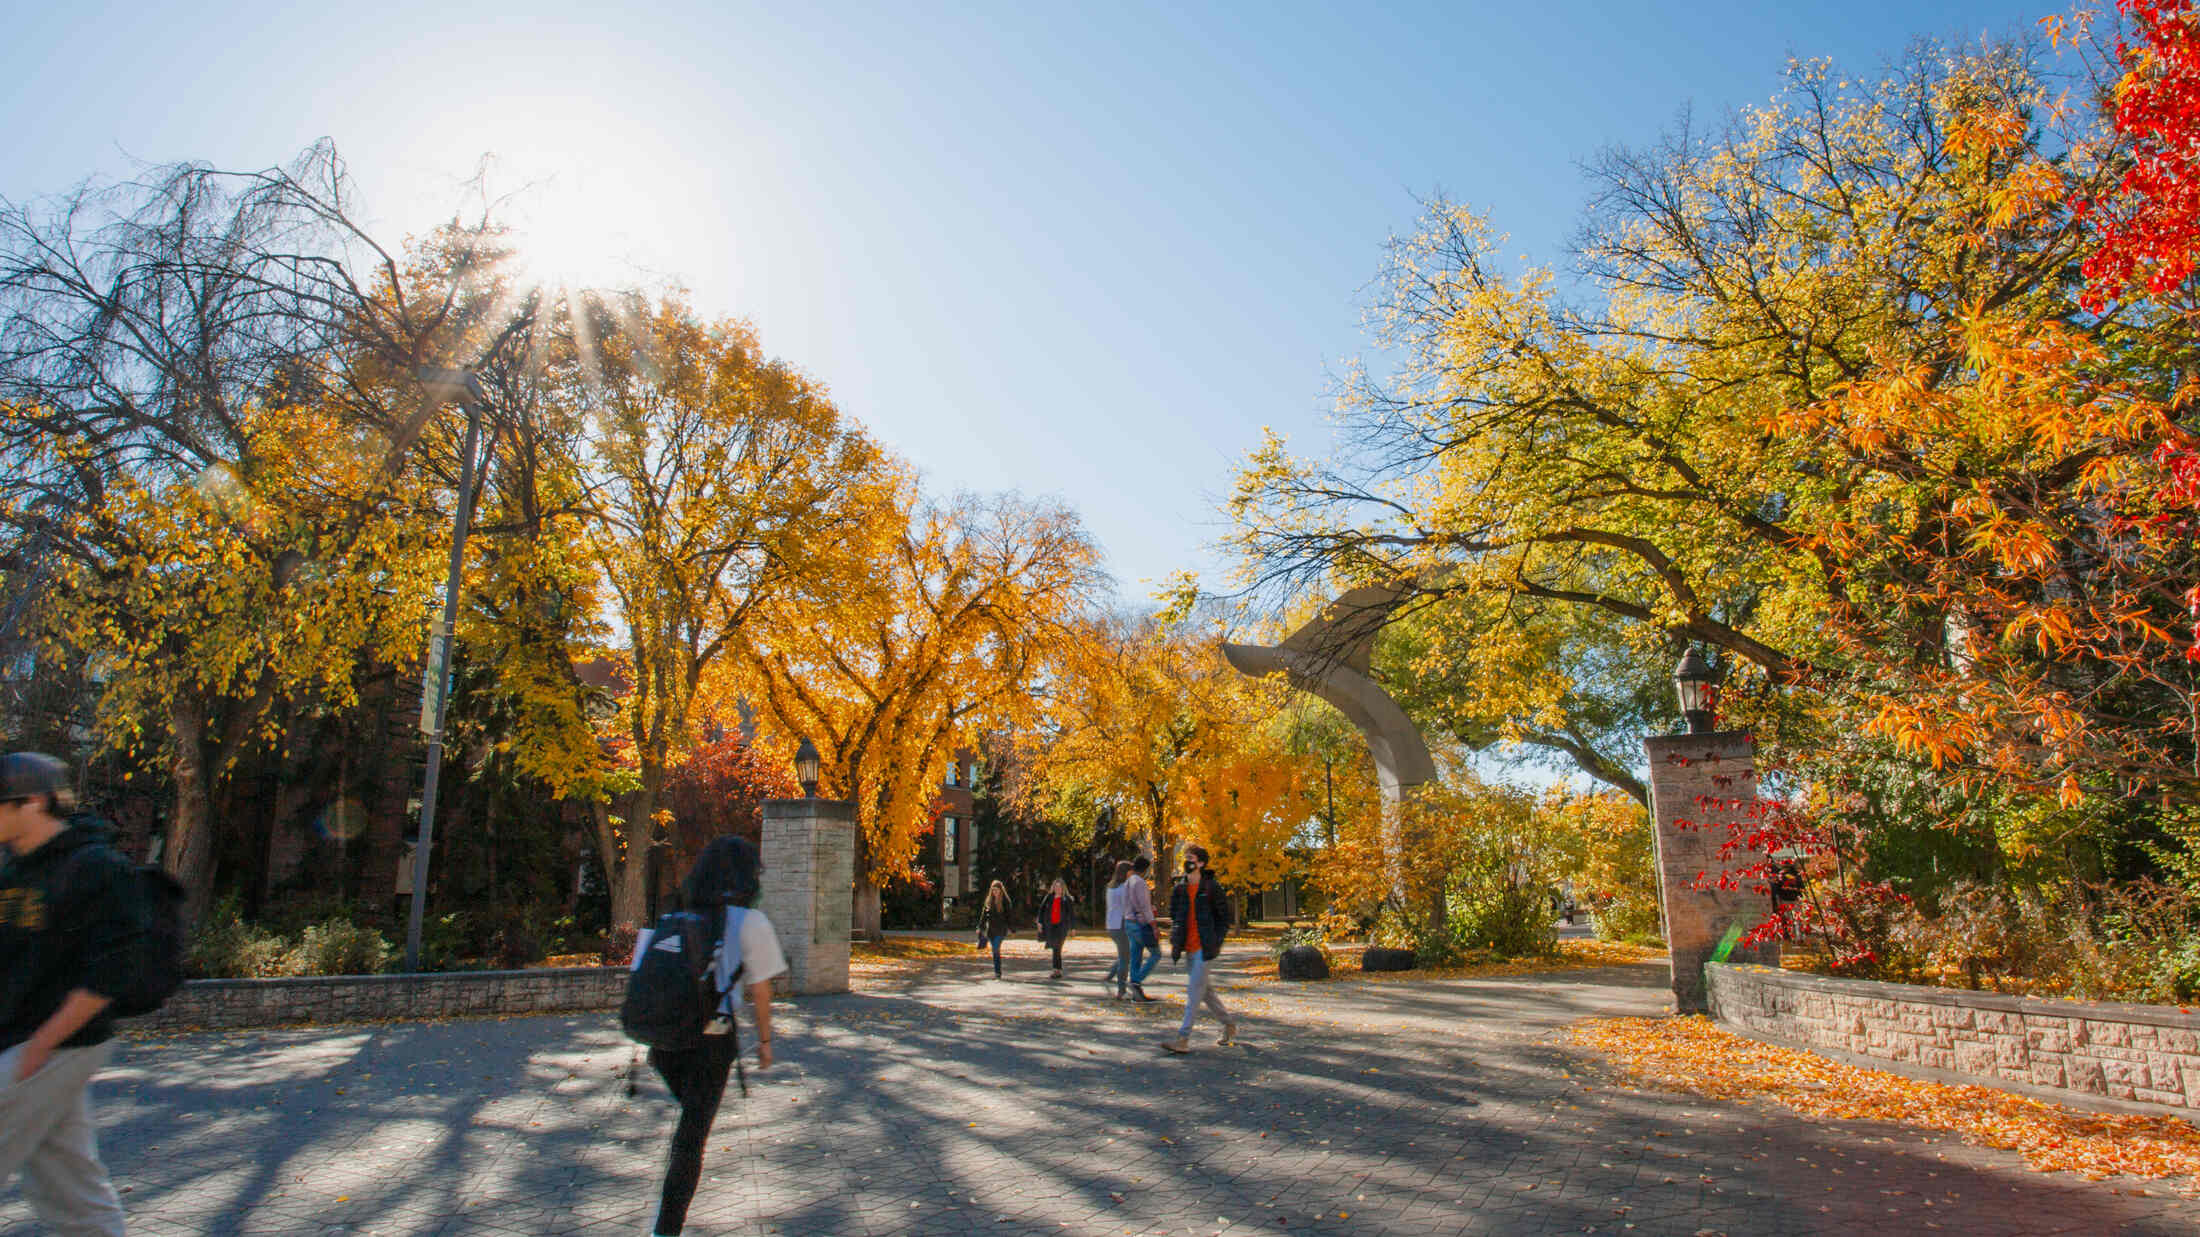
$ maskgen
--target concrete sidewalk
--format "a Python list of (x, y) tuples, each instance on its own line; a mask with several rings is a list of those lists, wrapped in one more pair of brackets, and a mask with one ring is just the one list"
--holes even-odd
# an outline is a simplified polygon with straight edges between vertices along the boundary
[[(998, 982), (975, 953), (865, 984), (863, 993), (782, 1005), (781, 1064), (722, 1112), (689, 1233), (1638, 1233), (2188, 1233), (2200, 1231), (2200, 1204), (2026, 1171), (2017, 1158), (1885, 1127), (1812, 1123), (1790, 1114), (1617, 1088), (1561, 1038), (1561, 1027), (1580, 1015), (1657, 1013), (1670, 1002), (1661, 968), (1638, 967), (1498, 981), (1245, 986), (1225, 994), (1246, 1019), (1240, 1048), (1216, 1049), (1203, 1022), (1191, 1058), (1165, 1057), (1155, 1045), (1176, 1021), (1183, 974), (1164, 965), (1149, 985), (1164, 1005), (1116, 1004), (1096, 980), (1113, 953), (1104, 939), (1077, 939), (1067, 980), (1047, 981), (1035, 944), (1012, 944), (1012, 975)], [(177, 1035), (131, 1042), (96, 1092), (107, 1155), (138, 1234), (647, 1234), (673, 1108), (646, 1067), (639, 1097), (624, 1094), (629, 1050), (609, 1016)], [(30, 1232), (28, 1209), (12, 1191), (0, 1204), (0, 1232)]]

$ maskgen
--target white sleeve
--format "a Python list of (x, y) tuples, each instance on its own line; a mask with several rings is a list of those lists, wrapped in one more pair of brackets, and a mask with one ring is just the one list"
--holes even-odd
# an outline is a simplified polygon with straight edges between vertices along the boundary
[(772, 924), (763, 913), (752, 909), (747, 912), (740, 927), (739, 942), (745, 971), (743, 977), (744, 986), (765, 982), (788, 971), (788, 966)]

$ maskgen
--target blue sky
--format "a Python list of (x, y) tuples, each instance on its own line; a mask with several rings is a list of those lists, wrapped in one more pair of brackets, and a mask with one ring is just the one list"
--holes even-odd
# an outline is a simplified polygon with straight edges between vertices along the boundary
[(1059, 495), (1084, 513), (1129, 601), (1174, 569), (1215, 569), (1216, 504), (1236, 463), (1270, 425), (1310, 452), (1328, 440), (1328, 375), (1363, 348), (1359, 303), (1388, 233), (1411, 228), (1421, 199), (1438, 190), (1483, 209), (1531, 261), (1561, 263), (1584, 191), (1576, 164), (1606, 145), (1648, 143), (1688, 104), (1704, 115), (1770, 98), (1791, 53), (1872, 69), (1922, 35), (1967, 39), (2028, 29), (2048, 8), (1993, 2), (1599, 3), (1547, 0), (1533, 4), (705, 4), (45, 5), (21, 10), (0, 53), (0, 194), (20, 201), (143, 160), (266, 166), (326, 134), (349, 159), (378, 234), (393, 241), (451, 215), (479, 158), (497, 155), (490, 178), (567, 236), (600, 237), (605, 254), (678, 277), (706, 311), (752, 318), (768, 348), (826, 381), (841, 405), (923, 469), (934, 487)]

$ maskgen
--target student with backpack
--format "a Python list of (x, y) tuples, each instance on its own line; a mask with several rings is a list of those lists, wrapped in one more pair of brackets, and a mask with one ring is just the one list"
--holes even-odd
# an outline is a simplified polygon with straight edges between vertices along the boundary
[(704, 849), (680, 886), (680, 909), (661, 917), (656, 928), (639, 936), (622, 1021), (630, 1035), (650, 1046), (649, 1061), (680, 1106), (654, 1230), (655, 1237), (679, 1237), (699, 1180), (703, 1152), (731, 1071), (738, 1066), (739, 1046), (734, 1014), (744, 993), (754, 1008), (758, 1070), (773, 1065), (770, 981), (788, 968), (770, 920), (751, 908), (758, 894), (762, 866), (756, 847), (742, 838), (719, 837)]
[(93, 819), (69, 813), (67, 766), (38, 752), (0, 756), (0, 843), (8, 853), (0, 875), (0, 1185), (24, 1174), (24, 1192), (43, 1225), (62, 1233), (123, 1237), (124, 1217), (117, 1193), (98, 1154), (87, 1084), (112, 1056), (115, 1002), (143, 992), (149, 914), (137, 875), (128, 860), (108, 846)]

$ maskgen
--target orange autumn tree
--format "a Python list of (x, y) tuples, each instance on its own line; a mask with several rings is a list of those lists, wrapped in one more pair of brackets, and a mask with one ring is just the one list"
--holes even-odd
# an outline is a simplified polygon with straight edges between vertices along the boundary
[(797, 736), (810, 738), (822, 756), (822, 794), (854, 802), (858, 820), (854, 925), (874, 937), (881, 931), (881, 892), (906, 878), (935, 820), (934, 803), (950, 760), (985, 734), (1028, 726), (1037, 715), (1038, 695), (1072, 624), (1099, 588), (1099, 552), (1071, 509), (1009, 495), (925, 501), (905, 474), (868, 523), (839, 540), (839, 569), (768, 603), (734, 636), (742, 657), (737, 686), (758, 701), (766, 724), (791, 748)]
[(1235, 696), (1233, 715), (1219, 719), (1208, 748), (1188, 764), (1177, 804), (1186, 837), (1207, 847), (1216, 876), (1237, 895), (1250, 895), (1276, 886), (1293, 870), (1290, 848), (1308, 822), (1314, 808), (1308, 797), (1317, 761), (1292, 745), (1282, 684), (1248, 680)]
[(1283, 683), (1245, 678), (1222, 660), (1218, 636), (1193, 622), (1158, 616), (1111, 616), (1085, 623), (1067, 646), (1050, 692), (1045, 724), (1019, 735), (1028, 776), (1018, 786), (1024, 810), (1044, 815), (1077, 804), (1104, 806), (1123, 833), (1168, 866), (1182, 843), (1199, 842), (1208, 848), (1218, 876), (1235, 891), (1248, 894), (1276, 884), (1290, 869), (1289, 845), (1320, 806), (1309, 801), (1320, 763), (1296, 733), (1292, 691)]
[[(2088, 321), (2061, 295), (1976, 303), (1948, 323), (1939, 357), (1888, 352), (1826, 399), (1766, 419), (1768, 430), (1813, 463), (1796, 522), (1813, 554), (1840, 565), (1851, 586), (1831, 593), (1829, 627), (1848, 667), (1839, 690), (1870, 732), (1935, 765), (2058, 794), (2069, 805), (2091, 790), (2158, 788), (2185, 799), (2200, 791), (2190, 591), (2199, 569), (2188, 506), (2179, 503), (2174, 456), (2192, 444), (2178, 412), (2190, 397), (2173, 367), (2182, 348), (2162, 315), (2137, 312)], [(2074, 173), (2098, 152), (2049, 161), (2028, 142), (2019, 100), (1985, 97), (1957, 114), (1950, 135), (1961, 159), (1994, 171), (1991, 190), (1962, 244), (1989, 262), (2023, 252), (2075, 254), (2081, 225), (2063, 203)]]
[(621, 300), (593, 304), (575, 315), (561, 364), (562, 397), (584, 415), (588, 429), (577, 464), (589, 495), (580, 540), (603, 585), (629, 685), (610, 730), (630, 778), (592, 804), (599, 857), (611, 879), (614, 923), (638, 923), (647, 907), (648, 851), (672, 821), (666, 797), (668, 780), (699, 743), (706, 716), (697, 707), (712, 673), (751, 638), (747, 628), (842, 570), (849, 541), (860, 542), (879, 515), (880, 451), (862, 431), (844, 420), (818, 383), (762, 353), (754, 330), (739, 322), (704, 322), (679, 300)]

